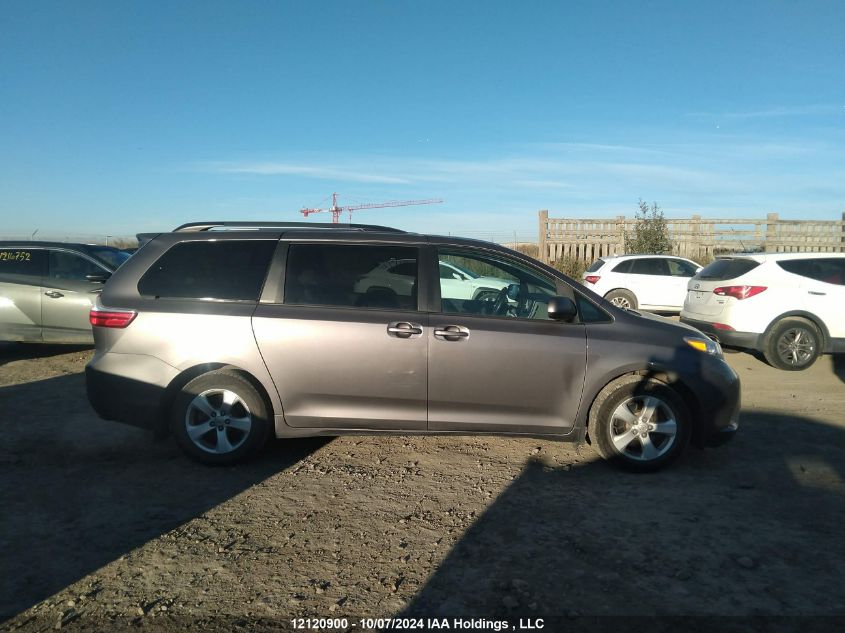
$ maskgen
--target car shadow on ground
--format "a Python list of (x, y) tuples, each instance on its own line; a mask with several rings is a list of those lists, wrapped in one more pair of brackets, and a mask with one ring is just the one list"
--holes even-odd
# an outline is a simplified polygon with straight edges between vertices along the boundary
[[(613, 615), (738, 615), (845, 614), (845, 586), (838, 581), (845, 563), (845, 540), (841, 538), (845, 512), (845, 435), (842, 430), (812, 419), (753, 411), (742, 415), (740, 431), (732, 444), (705, 451), (693, 449), (678, 465), (651, 475), (629, 475), (597, 460), (576, 468), (533, 459), (463, 535), (401, 614), (405, 616), (503, 619)], [(631, 624), (615, 619), (601, 630), (624, 630)], [(579, 623), (560, 621), (558, 625), (572, 631)]]
[(209, 468), (188, 460), (171, 441), (154, 443), (147, 432), (98, 419), (85, 401), (84, 375), (75, 374), (0, 388), (0, 407), (3, 413), (0, 425), (4, 440), (0, 445), (0, 562), (0, 623), (126, 553), (200, 515), (254, 485), (291, 466), (330, 441), (322, 438), (291, 442), (272, 442), (260, 457), (239, 467)]
[(845, 354), (833, 354), (833, 366), (835, 375), (843, 382), (845, 382)]
[(56, 356), (77, 352), (90, 352), (94, 347), (90, 344), (82, 345), (55, 344), (39, 343), (0, 342), (0, 365), (19, 360), (41, 358)]

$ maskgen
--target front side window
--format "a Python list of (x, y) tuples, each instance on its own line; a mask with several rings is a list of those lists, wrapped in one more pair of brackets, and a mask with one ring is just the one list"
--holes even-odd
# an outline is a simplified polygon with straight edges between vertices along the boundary
[(417, 310), (418, 248), (406, 246), (316, 244), (292, 244), (289, 249), (286, 271), (284, 298), (285, 304), (329, 306), (368, 309), (403, 310)]
[(64, 251), (51, 250), (49, 256), (49, 279), (57, 281), (77, 281), (82, 282), (87, 280), (87, 275), (103, 275), (105, 271), (103, 268), (77, 254)]
[(117, 269), (122, 264), (131, 256), (130, 252), (124, 251), (116, 248), (106, 247), (95, 247), (90, 249), (90, 254), (96, 258), (104, 262), (113, 269)]
[(139, 281), (138, 290), (140, 294), (160, 298), (180, 298), (257, 301), (259, 296), (277, 240), (216, 240), (211, 241), (194, 241), (177, 243), (162, 255), (150, 268)]
[(845, 285), (845, 259), (835, 258), (813, 258), (811, 259), (785, 260), (777, 262), (780, 267), (788, 272), (821, 282), (837, 285)]
[[(495, 254), (486, 254), (455, 249), (439, 249), (441, 309), (443, 313), (452, 313), (548, 320), (548, 300), (557, 294), (554, 279), (534, 270), (523, 264)], [(464, 274), (444, 274), (444, 267)]]

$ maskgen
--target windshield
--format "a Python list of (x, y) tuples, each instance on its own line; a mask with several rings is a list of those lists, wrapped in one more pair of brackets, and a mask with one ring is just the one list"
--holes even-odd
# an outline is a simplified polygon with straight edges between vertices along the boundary
[(720, 281), (728, 279), (733, 279), (741, 276), (760, 265), (754, 260), (738, 258), (725, 258), (716, 260), (705, 267), (697, 274), (697, 278), (703, 280), (715, 280)]
[(90, 249), (90, 254), (106, 264), (112, 269), (116, 269), (130, 257), (131, 253), (114, 248), (106, 247), (95, 247)]

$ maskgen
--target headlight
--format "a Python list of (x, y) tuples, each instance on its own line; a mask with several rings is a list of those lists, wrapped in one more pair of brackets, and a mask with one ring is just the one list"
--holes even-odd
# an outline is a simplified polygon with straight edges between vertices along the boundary
[(683, 337), (686, 344), (698, 351), (721, 357), (722, 355), (722, 350), (719, 343), (708, 338), (690, 337)]

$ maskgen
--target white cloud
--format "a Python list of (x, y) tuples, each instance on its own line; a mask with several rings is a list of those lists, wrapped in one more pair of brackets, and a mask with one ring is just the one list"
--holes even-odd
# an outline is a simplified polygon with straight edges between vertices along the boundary
[(725, 112), (691, 112), (686, 116), (720, 119), (732, 119), (736, 120), (749, 119), (787, 117), (812, 116), (845, 115), (845, 105), (825, 104), (813, 104), (800, 106), (778, 106), (757, 110)]
[(328, 180), (389, 184), (407, 184), (411, 182), (405, 179), (378, 173), (359, 171), (349, 168), (324, 165), (315, 165), (267, 162), (259, 163), (210, 163), (211, 170), (223, 173), (261, 175), (269, 176), (280, 175), (289, 175)]

